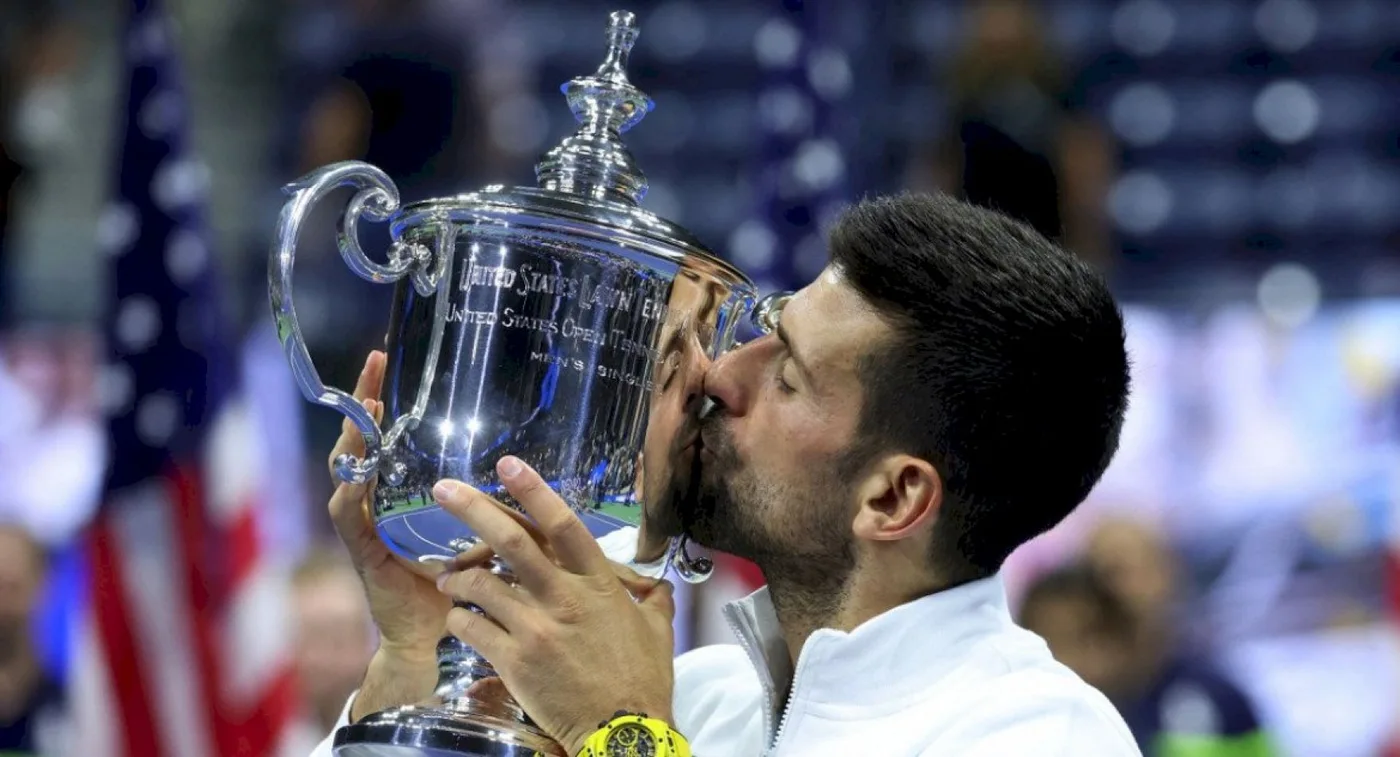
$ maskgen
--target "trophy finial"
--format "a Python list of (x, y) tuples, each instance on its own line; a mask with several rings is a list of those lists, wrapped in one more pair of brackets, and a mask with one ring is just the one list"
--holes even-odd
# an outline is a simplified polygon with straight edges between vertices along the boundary
[(625, 71), (629, 55), (639, 34), (635, 14), (629, 11), (610, 12), (607, 33), (608, 50), (605, 60), (595, 75), (600, 78), (606, 78), (620, 84), (627, 84), (627, 77)]
[(619, 137), (639, 122), (654, 106), (647, 95), (630, 83), (625, 70), (630, 52), (638, 36), (635, 13), (616, 10), (609, 15), (606, 57), (593, 75), (573, 79), (560, 88), (580, 126), (576, 132), (547, 153), (536, 169), (539, 185), (546, 189), (584, 196), (597, 200), (612, 200), (637, 205), (645, 194), (647, 181)]

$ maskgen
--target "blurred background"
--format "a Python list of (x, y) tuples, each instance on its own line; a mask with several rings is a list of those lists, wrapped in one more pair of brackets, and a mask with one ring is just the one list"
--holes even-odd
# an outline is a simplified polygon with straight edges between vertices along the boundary
[[(1400, 45), (1400, 6), (1388, 0), (872, 0), (868, 2), (503, 0), (170, 0), (29, 0), (0, 4), (0, 471), (0, 751), (52, 755), (305, 755), (338, 715), (374, 644), (357, 586), (330, 540), (325, 462), (341, 417), (300, 399), (275, 339), (267, 304), (267, 250), (287, 182), (324, 163), (358, 157), (386, 169), (410, 201), (494, 184), (533, 184), (533, 162), (574, 127), (558, 85), (600, 63), (607, 11), (635, 10), (642, 30), (629, 72), (657, 107), (626, 139), (652, 184), (644, 206), (687, 227), (770, 290), (805, 284), (826, 261), (821, 225), (853, 198), (904, 189), (948, 191), (1020, 217), (1105, 270), (1126, 307), (1136, 386), (1122, 451), (1089, 502), (1064, 525), (1018, 552), (1005, 571), (1023, 622), (1046, 636), (1058, 656), (1111, 695), (1151, 754), (1362, 756), (1393, 754), (1400, 727), (1400, 533)], [(333, 206), (299, 249), (297, 303), (301, 325), (326, 383), (348, 388), (387, 325), (390, 290), (355, 279), (335, 253)], [(160, 471), (161, 459), (124, 460), (124, 433), (152, 450), (199, 449), (211, 479), (202, 519), (109, 520), (111, 469)], [(726, 560), (717, 580), (687, 592), (677, 646), (730, 641), (716, 606), (762, 582), (749, 566)], [(123, 358), (148, 345), (185, 344), (166, 367)], [(133, 670), (112, 648), (158, 657), (192, 638), (194, 650)], [(203, 337), (172, 342), (163, 324), (176, 311)], [(149, 390), (176, 373), (209, 388)], [(124, 610), (105, 601), (124, 586), (140, 595)], [(383, 229), (364, 229), (367, 249), (384, 249)]]

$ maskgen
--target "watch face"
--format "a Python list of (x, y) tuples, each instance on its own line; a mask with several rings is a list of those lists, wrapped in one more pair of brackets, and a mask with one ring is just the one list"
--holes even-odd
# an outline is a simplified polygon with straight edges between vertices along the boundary
[(656, 737), (642, 725), (634, 723), (627, 723), (619, 726), (608, 736), (606, 743), (606, 757), (655, 757), (657, 750)]

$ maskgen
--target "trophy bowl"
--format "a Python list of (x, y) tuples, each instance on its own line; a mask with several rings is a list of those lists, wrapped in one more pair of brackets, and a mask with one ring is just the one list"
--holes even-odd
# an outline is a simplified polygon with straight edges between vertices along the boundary
[[(344, 413), (365, 438), (366, 455), (335, 460), (336, 475), (348, 482), (376, 481), (372, 514), (378, 533), (394, 554), (415, 565), (450, 559), (474, 543), (471, 529), (435, 505), (430, 489), (442, 478), (456, 478), (518, 509), (495, 475), (495, 462), (508, 453), (529, 462), (578, 514), (613, 559), (698, 581), (708, 575), (709, 561), (689, 557), (668, 501), (686, 488), (692, 464), (684, 456), (701, 400), (694, 381), (675, 380), (731, 346), (740, 320), (756, 317), (762, 329), (773, 311), (771, 299), (758, 303), (753, 283), (680, 227), (639, 207), (647, 182), (619, 137), (644, 117), (653, 103), (627, 80), (624, 65), (638, 33), (632, 13), (616, 12), (609, 17), (606, 59), (594, 74), (575, 79), (562, 87), (580, 128), (545, 155), (536, 168), (537, 187), (488, 187), (476, 192), (400, 206), (397, 188), (379, 168), (357, 161), (328, 165), (289, 185), (270, 261), (270, 299), (281, 342), (306, 399)], [(381, 395), (384, 428), (348, 393), (322, 384), (302, 338), (293, 306), (292, 271), (301, 224), (318, 202), (345, 186), (355, 189), (338, 227), (338, 248), (351, 270), (369, 281), (396, 285), (386, 338), (387, 364)], [(511, 699), (487, 661), (450, 636), (439, 644), (440, 682), (432, 701), (374, 714), (337, 732), (337, 755), (512, 755), (564, 753)], [(362, 250), (355, 231), (360, 220), (389, 223), (392, 240), (385, 263), (372, 261)], [(492, 569), (509, 577), (509, 568), (496, 562)]]

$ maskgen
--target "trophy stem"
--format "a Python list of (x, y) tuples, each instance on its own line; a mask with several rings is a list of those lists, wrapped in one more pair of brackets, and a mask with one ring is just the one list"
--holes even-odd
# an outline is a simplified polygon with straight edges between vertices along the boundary
[[(470, 646), (453, 636), (443, 637), (437, 646), (439, 679), (430, 703), (395, 708), (371, 714), (363, 720), (340, 728), (335, 735), (334, 754), (338, 757), (569, 757), (563, 747), (535, 724), (510, 694), (490, 663)], [(480, 612), (479, 608), (466, 605), (467, 609)]]
[(504, 686), (491, 663), (460, 639), (449, 635), (441, 639), (437, 647), (439, 676), (434, 693), (443, 708), (457, 713), (477, 715), (503, 720), (539, 729), (533, 722)]
[[(434, 693), (442, 709), (458, 714), (491, 721), (504, 721), (512, 730), (532, 732), (538, 738), (549, 738), (533, 721), (510, 693), (490, 662), (464, 641), (449, 634), (439, 641), (437, 648), (439, 677)], [(498, 557), (492, 557), (486, 568), (512, 586), (518, 581), (507, 564)], [(458, 602), (456, 606), (484, 615), (483, 609), (470, 604)]]

